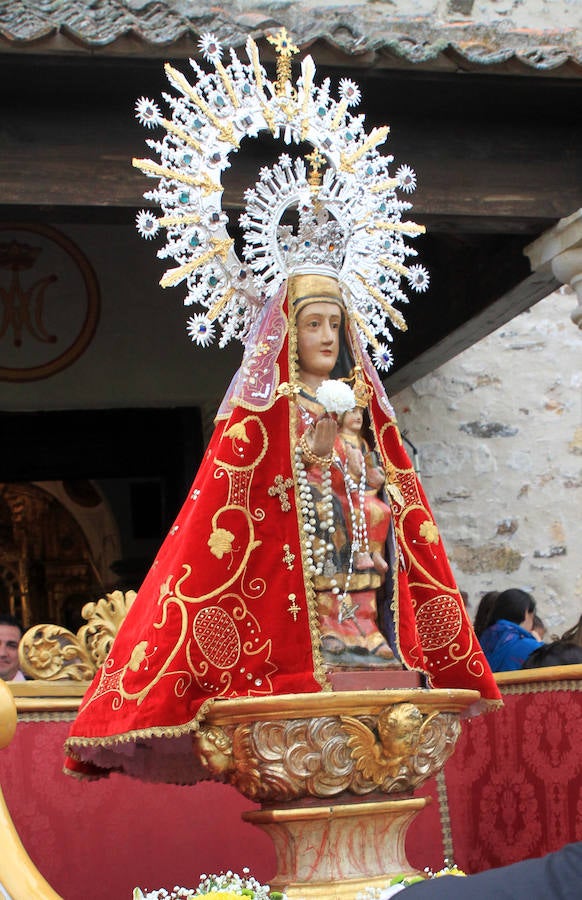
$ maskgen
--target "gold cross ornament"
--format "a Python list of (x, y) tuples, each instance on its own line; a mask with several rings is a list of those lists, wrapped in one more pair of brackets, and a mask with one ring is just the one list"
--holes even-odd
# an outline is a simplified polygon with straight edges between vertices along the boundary
[(295, 554), (292, 553), (289, 544), (284, 544), (283, 547), (284, 553), (283, 558), (283, 562), (286, 564), (288, 569), (292, 571), (294, 566)]
[(287, 495), (288, 490), (293, 487), (294, 483), (292, 478), (283, 479), (283, 476), (279, 474), (275, 478), (274, 485), (269, 488), (268, 491), (269, 496), (273, 497), (278, 496), (281, 504), (282, 511), (286, 512), (291, 510), (291, 504)]
[(320, 169), (327, 164), (326, 158), (320, 153), (319, 149), (314, 148), (312, 152), (305, 157), (310, 166), (310, 172), (308, 178), (310, 186), (315, 189), (319, 187), (321, 183), (321, 174)]
[(288, 598), (290, 602), (290, 606), (289, 606), (287, 611), (291, 613), (295, 623), (297, 620), (297, 614), (301, 611), (301, 607), (297, 604), (296, 599), (296, 595), (293, 593), (288, 595)]

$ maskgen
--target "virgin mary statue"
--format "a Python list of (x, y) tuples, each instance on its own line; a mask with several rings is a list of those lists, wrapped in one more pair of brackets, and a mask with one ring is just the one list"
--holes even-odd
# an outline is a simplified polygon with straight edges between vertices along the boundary
[[(179, 264), (161, 280), (164, 286), (186, 281), (189, 302), (204, 308), (189, 320), (190, 335), (204, 347), (222, 326), (221, 345), (234, 336), (245, 342), (243, 361), (217, 413), (215, 430), (190, 491), (130, 609), (107, 658), (87, 692), (67, 741), (66, 772), (95, 777), (115, 770), (147, 780), (190, 783), (208, 775), (192, 749), (192, 739), (213, 703), (225, 699), (332, 690), (336, 670), (408, 668), (418, 671), (429, 687), (478, 689), (485, 705), (499, 703), (498, 690), (471, 626), (424, 492), (405, 450), (392, 409), (376, 370), (389, 367), (391, 328), (405, 325), (393, 303), (405, 299), (400, 278), (422, 292), (428, 283), (424, 268), (405, 264), (412, 252), (403, 241), (423, 229), (401, 218), (408, 205), (395, 195), (414, 186), (414, 172), (404, 165), (393, 176), (376, 148), (388, 130), (363, 131), (363, 119), (347, 112), (359, 99), (358, 87), (344, 78), (339, 101), (332, 100), (328, 83), (315, 87), (313, 61), (304, 59), (297, 87), (290, 82), (291, 43), (283, 32), (274, 41), (278, 55), (277, 81), (270, 83), (252, 39), (247, 43), (248, 65), (231, 53), (231, 64), (222, 65), (220, 44), (209, 34), (200, 43), (215, 72), (207, 75), (195, 62), (195, 86), (168, 65), (167, 74), (180, 96), (168, 99), (174, 118), (165, 120), (154, 102), (141, 98), (137, 115), (145, 125), (165, 127), (164, 141), (151, 143), (162, 162), (135, 161), (146, 174), (159, 178), (159, 187), (145, 196), (162, 206), (163, 216), (140, 212), (137, 227), (146, 238), (166, 227), (169, 239), (160, 256), (172, 256)], [(289, 142), (304, 140), (312, 145), (310, 174), (303, 159), (283, 154), (273, 167), (262, 169), (240, 222), (245, 234), (244, 263), (236, 255), (220, 205), (220, 174), (242, 138), (264, 129)], [(345, 415), (357, 412), (358, 440), (346, 442), (339, 427)], [(295, 212), (295, 225), (282, 224), (289, 211)]]

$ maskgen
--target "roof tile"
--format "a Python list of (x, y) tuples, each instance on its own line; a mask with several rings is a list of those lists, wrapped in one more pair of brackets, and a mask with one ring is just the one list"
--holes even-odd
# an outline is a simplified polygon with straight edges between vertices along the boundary
[(106, 52), (123, 52), (122, 39), (132, 38), (132, 52), (135, 56), (135, 38), (143, 43), (144, 54), (165, 50), (190, 35), (194, 42), (200, 33), (210, 31), (233, 46), (242, 46), (250, 33), (256, 39), (284, 24), (302, 48), (318, 40), (322, 40), (344, 57), (374, 57), (385, 60), (390, 54), (408, 64), (434, 64), (441, 56), (457, 56), (475, 66), (489, 66), (515, 58), (525, 66), (541, 70), (551, 70), (572, 62), (582, 65), (582, 4), (568, 0), (445, 0), (392, 0), (389, 5), (381, 0), (353, 0), (349, 5), (327, 1), (301, 0), (292, 3), (287, 0), (242, 0), (221, 5), (203, 0), (194, 4), (185, 0), (0, 0), (0, 35), (10, 50), (27, 49), (35, 42), (37, 51), (62, 51), (62, 36), (71, 38), (71, 49)]

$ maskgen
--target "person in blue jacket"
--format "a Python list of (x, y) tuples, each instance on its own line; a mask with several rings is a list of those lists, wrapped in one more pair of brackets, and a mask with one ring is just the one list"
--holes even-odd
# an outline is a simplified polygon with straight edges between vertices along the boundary
[(535, 601), (528, 592), (518, 589), (512, 588), (500, 592), (493, 605), (487, 627), (481, 634), (479, 639), (483, 650), (493, 672), (510, 671), (521, 669), (522, 665), (530, 655), (545, 644), (531, 633), (535, 610)]

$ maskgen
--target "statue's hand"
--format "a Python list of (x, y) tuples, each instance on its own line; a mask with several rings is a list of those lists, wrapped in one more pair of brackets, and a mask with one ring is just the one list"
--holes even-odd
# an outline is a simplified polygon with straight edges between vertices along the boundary
[(346, 456), (349, 472), (354, 478), (359, 479), (361, 477), (364, 464), (364, 458), (362, 453), (359, 449), (354, 447), (349, 444), (346, 444)]
[(327, 415), (318, 419), (314, 427), (309, 433), (307, 437), (308, 443), (313, 453), (319, 457), (327, 457), (331, 455), (338, 432), (338, 424), (334, 419)]
[(386, 476), (384, 471), (381, 467), (375, 466), (366, 466), (366, 479), (369, 486), (375, 490), (380, 490), (384, 485)]

